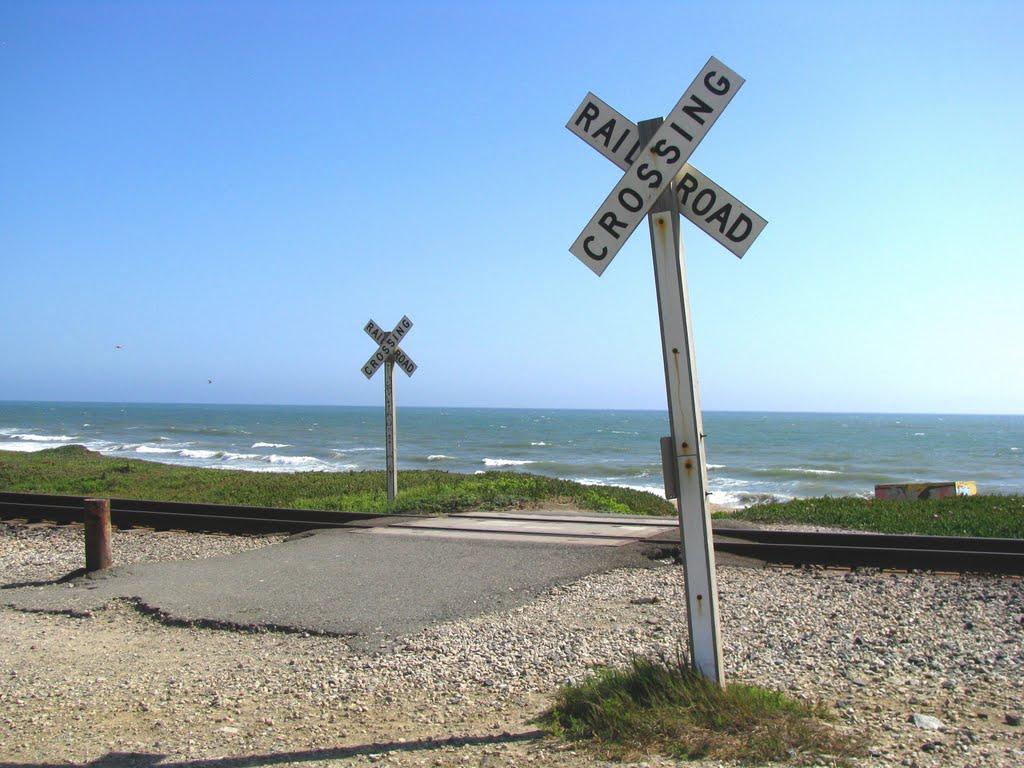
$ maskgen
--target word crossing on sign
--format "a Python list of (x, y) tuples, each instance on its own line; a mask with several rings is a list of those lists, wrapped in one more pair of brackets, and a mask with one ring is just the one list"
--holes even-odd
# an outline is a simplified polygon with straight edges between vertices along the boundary
[(658, 304), (671, 434), (661, 444), (667, 498), (676, 498), (685, 578), (690, 655), (694, 667), (705, 677), (721, 686), (723, 677), (717, 588), (707, 495), (706, 454), (679, 212), (740, 258), (767, 225), (765, 220), (686, 161), (745, 80), (712, 56), (668, 116), (634, 124), (590, 93), (568, 121), (567, 128), (626, 172), (569, 250), (599, 276), (646, 214), (648, 218)]
[(399, 322), (391, 332), (386, 332), (371, 319), (364, 327), (364, 331), (379, 345), (378, 349), (362, 367), (363, 374), (369, 380), (382, 365), (385, 370), (385, 425), (387, 496), (389, 501), (393, 501), (397, 494), (397, 462), (396, 411), (394, 395), (393, 369), (396, 363), (410, 378), (417, 368), (416, 364), (398, 345), (412, 327), (412, 321), (405, 315)]
[[(689, 163), (685, 163), (674, 180), (679, 208), (681, 214), (738, 257), (742, 257), (767, 224), (766, 220), (714, 182)], [(569, 130), (622, 169), (627, 171), (641, 150), (638, 127), (592, 93), (588, 93), (566, 125)]]
[(418, 366), (398, 345), (412, 327), (412, 321), (405, 315), (401, 320), (390, 333), (384, 332), (372, 319), (364, 326), (364, 331), (380, 345), (378, 349), (362, 367), (362, 372), (367, 379), (371, 378), (383, 363), (392, 358), (408, 376), (412, 376)]
[(744, 82), (742, 78), (712, 56), (652, 138), (645, 145), (620, 181), (601, 205), (569, 250), (597, 274), (601, 274), (639, 224), (655, 201), (674, 179), (695, 149)]

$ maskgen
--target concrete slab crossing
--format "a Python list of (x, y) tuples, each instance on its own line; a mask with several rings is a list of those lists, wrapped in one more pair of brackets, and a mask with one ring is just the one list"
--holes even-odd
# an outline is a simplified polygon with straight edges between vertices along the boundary
[(606, 516), (563, 514), (548, 512), (487, 513), (483, 512), (413, 520), (406, 519), (389, 526), (372, 529), (376, 535), (395, 535), (487, 539), (499, 541), (535, 541), (543, 543), (589, 546), (622, 546), (658, 536), (669, 535), (678, 530), (675, 518), (662, 518), (648, 519), (624, 516)]

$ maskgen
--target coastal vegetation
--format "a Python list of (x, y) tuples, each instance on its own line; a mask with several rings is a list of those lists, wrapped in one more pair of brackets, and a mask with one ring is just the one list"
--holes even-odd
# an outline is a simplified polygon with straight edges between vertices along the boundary
[(581, 682), (565, 686), (558, 692), (554, 705), (540, 719), (553, 736), (590, 745), (603, 757), (634, 760), (654, 752), (685, 760), (707, 758), (753, 764), (777, 761), (844, 763), (859, 748), (827, 722), (832, 717), (824, 707), (790, 698), (783, 693), (751, 685), (729, 683), (720, 689), (682, 663), (635, 659), (629, 667), (599, 669)]
[[(155, 500), (334, 510), (375, 513), (443, 514), (474, 509), (492, 510), (562, 506), (615, 514), (674, 515), (675, 505), (654, 494), (620, 487), (590, 485), (527, 473), (494, 471), (475, 474), (414, 470), (400, 472), (399, 496), (390, 504), (386, 497), (383, 471), (269, 473), (194, 467), (104, 456), (77, 445), (29, 453), (0, 451), (0, 491), (99, 496)], [(980, 495), (923, 501), (898, 501), (843, 497), (799, 499), (783, 503), (760, 503), (743, 509), (715, 511), (715, 517), (774, 524), (796, 523), (884, 533), (1024, 538), (1024, 495)]]
[(849, 497), (798, 499), (782, 503), (763, 503), (727, 513), (719, 512), (715, 517), (727, 517), (755, 522), (777, 524), (798, 523), (881, 533), (1010, 538), (1024, 538), (1024, 495), (978, 495), (916, 501), (880, 500)]
[(657, 515), (674, 513), (671, 504), (653, 494), (617, 487), (587, 485), (543, 476), (505, 472), (489, 472), (471, 475), (434, 471), (401, 471), (398, 496), (392, 504), (387, 501), (383, 471), (269, 473), (189, 467), (131, 459), (106, 457), (80, 446), (67, 446), (32, 453), (0, 452), (0, 491), (71, 495), (85, 495), (152, 500), (334, 510), (358, 512), (442, 514), (474, 509), (501, 509), (538, 507), (567, 504), (583, 509), (618, 514)]

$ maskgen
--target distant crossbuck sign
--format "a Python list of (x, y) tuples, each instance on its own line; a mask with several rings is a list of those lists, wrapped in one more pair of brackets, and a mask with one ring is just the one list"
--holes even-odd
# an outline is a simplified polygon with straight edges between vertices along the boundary
[(719, 685), (723, 680), (717, 589), (707, 496), (706, 456), (679, 213), (740, 258), (767, 225), (764, 219), (687, 162), (690, 156), (745, 80), (712, 56), (665, 119), (658, 118), (635, 124), (589, 92), (565, 127), (626, 171), (572, 245), (569, 251), (600, 276), (644, 217), (648, 217), (656, 283), (671, 435), (661, 441), (666, 497), (677, 499), (688, 611), (689, 646), (694, 668)]
[(412, 327), (412, 322), (407, 316), (403, 316), (401, 320), (390, 333), (384, 332), (372, 319), (364, 326), (364, 331), (380, 345), (378, 349), (361, 368), (365, 378), (370, 379), (383, 364), (390, 358), (410, 377), (415, 372), (417, 365), (399, 346), (400, 342)]
[(410, 378), (417, 368), (416, 363), (402, 350), (399, 344), (412, 327), (412, 321), (404, 315), (391, 332), (386, 332), (371, 319), (364, 327), (364, 331), (378, 344), (378, 348), (361, 369), (366, 379), (371, 379), (379, 368), (384, 367), (385, 410), (385, 449), (387, 496), (389, 501), (393, 501), (397, 494), (397, 445), (396, 408), (394, 394), (393, 369), (397, 364)]

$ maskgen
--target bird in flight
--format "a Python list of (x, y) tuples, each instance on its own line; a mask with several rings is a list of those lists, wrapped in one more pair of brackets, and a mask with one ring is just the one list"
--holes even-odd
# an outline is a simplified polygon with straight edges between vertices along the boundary
[(213, 379), (208, 379), (208, 384), (212, 384), (213, 383)]
[(115, 345), (115, 349), (119, 350), (123, 349), (123, 345), (119, 344), (117, 345)]

